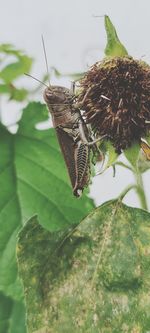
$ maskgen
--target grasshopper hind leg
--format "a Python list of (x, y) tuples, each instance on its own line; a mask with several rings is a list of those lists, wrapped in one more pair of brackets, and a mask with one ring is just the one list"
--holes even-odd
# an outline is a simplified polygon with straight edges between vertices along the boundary
[(73, 191), (74, 195), (78, 197), (81, 196), (82, 192), (84, 189), (84, 187), (87, 187), (89, 182), (90, 174), (90, 151), (89, 147), (80, 141), (79, 141), (75, 150), (75, 160), (76, 178), (76, 182)]

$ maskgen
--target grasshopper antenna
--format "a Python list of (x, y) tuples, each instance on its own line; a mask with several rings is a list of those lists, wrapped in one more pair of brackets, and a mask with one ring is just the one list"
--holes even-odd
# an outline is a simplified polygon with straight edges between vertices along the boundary
[(37, 81), (48, 88), (49, 88), (49, 86), (45, 84), (45, 83), (33, 76), (27, 73), (24, 73), (25, 75)]
[(105, 16), (106, 15), (97, 15), (93, 14), (92, 17), (95, 18), (101, 18)]
[(46, 66), (46, 71), (48, 76), (48, 80), (49, 88), (51, 86), (50, 82), (50, 78), (48, 64), (47, 56), (46, 51), (45, 43), (43, 35), (41, 36), (42, 38), (42, 42), (44, 54)]

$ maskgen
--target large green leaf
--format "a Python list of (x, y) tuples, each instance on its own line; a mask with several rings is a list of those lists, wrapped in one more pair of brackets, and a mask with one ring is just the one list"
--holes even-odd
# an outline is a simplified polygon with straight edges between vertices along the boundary
[(11, 298), (4, 296), (1, 292), (0, 295), (0, 332), (3, 333), (24, 333), (26, 332), (25, 323), (25, 311), (23, 303), (19, 302), (14, 302)]
[(64, 162), (56, 139), (55, 132), (53, 129), (40, 131), (35, 128), (36, 123), (47, 119), (47, 112), (45, 106), (38, 103), (31, 103), (24, 111), (19, 125), (19, 129), (16, 135), (11, 134), (1, 124), (0, 129), (0, 150), (1, 154), (0, 165), (0, 262), (0, 289), (8, 295), (20, 300), (22, 287), (18, 282), (18, 278), (15, 257), (15, 252), (16, 236), (24, 221), (34, 214), (38, 213), (40, 223), (49, 230), (57, 230), (78, 222), (90, 211), (93, 206), (92, 200), (83, 195), (82, 199), (77, 199), (73, 196)]
[(0, 332), (2, 333), (6, 333), (8, 332), (9, 324), (9, 318), (10, 318), (13, 305), (13, 301), (9, 298), (4, 296), (1, 292), (0, 295)]
[(13, 304), (10, 318), (9, 319), (9, 325), (8, 332), (6, 330), (5, 333), (25, 333), (26, 333), (25, 318), (25, 307), (23, 303), (24, 302), (20, 302), (14, 301)]
[(144, 210), (128, 207), (121, 202), (115, 200), (107, 203), (96, 209), (77, 226), (73, 231), (67, 230), (63, 232), (48, 232), (38, 223), (37, 216), (30, 219), (19, 234), (17, 251), (19, 271), (23, 281), (26, 301), (28, 333), (40, 332), (71, 333), (128, 332), (148, 332), (150, 327), (150, 299), (149, 295), (150, 285), (150, 214)]

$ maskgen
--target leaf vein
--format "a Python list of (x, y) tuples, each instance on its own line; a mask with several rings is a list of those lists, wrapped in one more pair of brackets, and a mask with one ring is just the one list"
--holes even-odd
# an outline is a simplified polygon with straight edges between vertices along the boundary
[(58, 180), (70, 189), (70, 186), (63, 180), (58, 176), (57, 176), (51, 171), (42, 165), (36, 162), (29, 157), (21, 153), (16, 152), (18, 153), (16, 154), (22, 157), (28, 161), (32, 162), (33, 164), (39, 167), (48, 173), (50, 174), (48, 175), (53, 175), (56, 179), (60, 179)]
[(9, 198), (7, 201), (8, 202), (3, 203), (5, 204), (0, 208), (0, 215), (2, 212), (11, 201), (16, 197), (16, 193), (14, 194), (10, 197)]
[(68, 222), (67, 223), (69, 222), (65, 215), (64, 214), (53, 201), (49, 199), (46, 195), (47, 194), (45, 194), (35, 187), (33, 184), (29, 183), (25, 180), (20, 177), (17, 178), (21, 181), (21, 182), (25, 184), (33, 190), (42, 196), (52, 205), (57, 209), (55, 210), (58, 210), (61, 215), (62, 215), (64, 220)]
[(4, 172), (10, 167), (11, 167), (12, 163), (11, 161), (5, 165), (3, 169), (1, 169), (0, 174), (0, 178), (3, 173)]
[(21, 133), (17, 133), (17, 136), (23, 137), (24, 138), (30, 141), (30, 142), (33, 141), (40, 143), (40, 144), (48, 146), (49, 150), (50, 148), (59, 154), (59, 150), (55, 148), (48, 143), (42, 139), (41, 140), (37, 138), (33, 137), (27, 136)]

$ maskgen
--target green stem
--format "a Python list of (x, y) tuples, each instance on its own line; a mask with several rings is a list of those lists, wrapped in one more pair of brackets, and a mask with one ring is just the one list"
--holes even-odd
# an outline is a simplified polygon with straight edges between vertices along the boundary
[(142, 208), (146, 210), (148, 210), (148, 207), (145, 193), (144, 188), (143, 182), (142, 175), (139, 171), (138, 168), (134, 174), (136, 179), (137, 186), (136, 189), (141, 205), (141, 209)]
[(131, 185), (130, 185), (126, 187), (120, 195), (119, 194), (118, 200), (122, 201), (123, 200), (125, 196), (130, 190), (135, 189), (137, 190), (137, 185), (133, 185), (135, 184)]
[(118, 165), (126, 168), (130, 170), (131, 171), (133, 171), (133, 168), (126, 164), (120, 161), (118, 162), (116, 162), (115, 165)]

